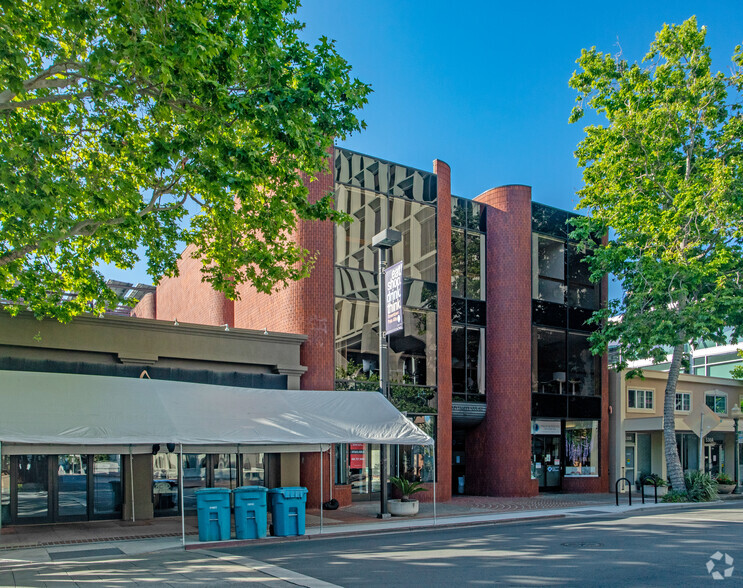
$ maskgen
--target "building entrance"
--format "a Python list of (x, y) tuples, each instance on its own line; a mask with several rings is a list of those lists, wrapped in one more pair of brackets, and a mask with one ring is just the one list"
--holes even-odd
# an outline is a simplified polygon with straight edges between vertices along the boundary
[(48, 455), (35, 454), (4, 457), (3, 461), (8, 460), (9, 480), (7, 491), (7, 502), (3, 508), (3, 519), (13, 524), (66, 522), (119, 517), (121, 513), (120, 455), (82, 455), (78, 454)]
[(559, 491), (561, 488), (561, 473), (562, 469), (561, 448), (561, 437), (557, 435), (532, 435), (532, 476), (537, 479), (540, 491)]
[(380, 445), (349, 444), (348, 455), (349, 481), (351, 488), (353, 501), (373, 500), (379, 498), (380, 486)]

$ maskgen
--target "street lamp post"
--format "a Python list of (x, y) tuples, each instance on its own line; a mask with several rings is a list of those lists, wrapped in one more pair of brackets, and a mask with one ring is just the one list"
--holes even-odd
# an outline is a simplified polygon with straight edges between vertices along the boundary
[[(372, 240), (372, 248), (378, 250), (378, 287), (379, 309), (379, 372), (380, 392), (389, 400), (388, 365), (387, 359), (388, 343), (388, 336), (386, 330), (386, 294), (384, 286), (384, 274), (387, 264), (387, 251), (402, 240), (402, 236), (399, 231), (388, 228), (375, 235)], [(387, 445), (380, 445), (380, 509), (379, 518), (390, 518), (387, 505), (388, 494), (387, 489)]]
[(739, 477), (740, 450), (739, 439), (739, 420), (741, 416), (741, 409), (739, 405), (735, 403), (730, 412), (733, 419), (735, 436), (734, 443), (734, 467), (735, 487), (732, 493), (739, 493), (740, 480)]

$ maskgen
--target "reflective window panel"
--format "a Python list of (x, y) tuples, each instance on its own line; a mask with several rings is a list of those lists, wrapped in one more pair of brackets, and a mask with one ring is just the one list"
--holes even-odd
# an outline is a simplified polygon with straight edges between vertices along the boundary
[[(178, 455), (174, 453), (159, 453), (153, 456), (153, 497), (155, 514), (160, 515), (166, 515), (177, 514), (179, 511), (179, 488)], [(183, 456), (185, 461), (186, 455)]]
[(183, 492), (184, 510), (196, 510), (196, 500), (195, 491), (206, 487), (207, 477), (207, 454), (183, 454)]
[(60, 517), (87, 517), (87, 456), (68, 454), (66, 455), (59, 455), (57, 463), (58, 467), (57, 479), (58, 485), (58, 513)]
[(16, 462), (17, 466), (17, 516), (19, 520), (28, 519), (46, 519), (49, 514), (48, 506), (49, 492), (49, 467), (47, 455), (19, 455)]
[(93, 512), (97, 515), (120, 513), (122, 505), (121, 460), (121, 455), (97, 454), (93, 456)]
[(242, 478), (241, 485), (248, 486), (256, 485), (265, 486), (266, 479), (265, 472), (265, 453), (242, 453)]

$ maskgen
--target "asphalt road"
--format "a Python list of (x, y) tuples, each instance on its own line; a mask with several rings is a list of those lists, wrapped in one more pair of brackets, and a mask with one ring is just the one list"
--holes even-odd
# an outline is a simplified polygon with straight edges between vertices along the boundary
[[(340, 586), (397, 586), (518, 585), (657, 586), (743, 586), (743, 504), (733, 503), (700, 507), (677, 507), (655, 511), (646, 511), (622, 518), (595, 515), (546, 521), (464, 527), (302, 541), (219, 550), (219, 552), (245, 556)], [(733, 558), (733, 565), (726, 564), (725, 554)], [(720, 581), (713, 578), (713, 572), (721, 573)], [(709, 558), (719, 552), (720, 561)], [(708, 572), (708, 561), (716, 565)]]

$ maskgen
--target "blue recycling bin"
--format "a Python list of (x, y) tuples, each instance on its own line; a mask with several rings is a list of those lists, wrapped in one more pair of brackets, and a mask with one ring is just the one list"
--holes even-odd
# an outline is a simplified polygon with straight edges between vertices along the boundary
[(305, 504), (308, 490), (303, 487), (272, 488), (268, 493), (272, 515), (273, 535), (278, 536), (296, 536), (305, 534)]
[(230, 490), (226, 488), (206, 488), (195, 491), (197, 506), (197, 513), (199, 536), (199, 541), (214, 541), (229, 540), (231, 529), (230, 496)]
[(235, 518), (236, 539), (254, 539), (267, 537), (267, 488), (262, 486), (243, 486), (233, 489)]

